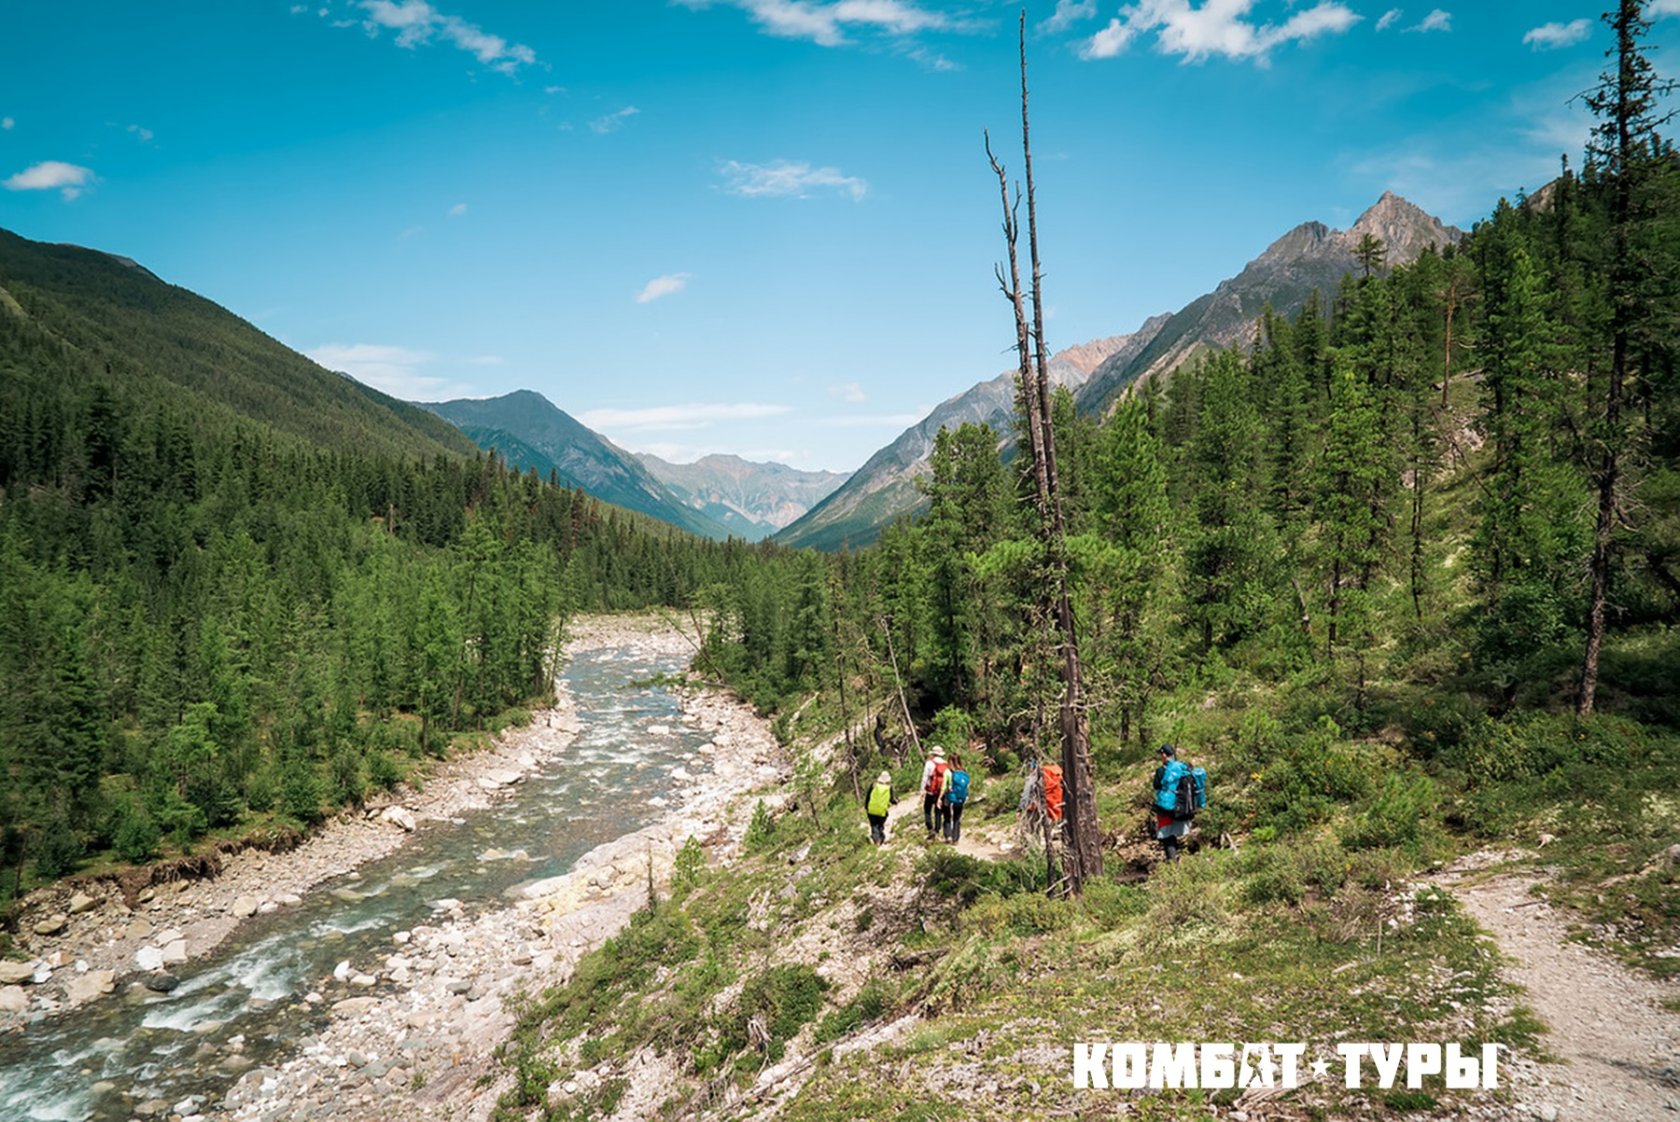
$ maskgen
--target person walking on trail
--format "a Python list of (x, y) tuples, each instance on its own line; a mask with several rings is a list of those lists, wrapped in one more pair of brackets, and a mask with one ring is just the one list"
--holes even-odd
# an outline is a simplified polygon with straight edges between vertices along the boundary
[(949, 843), (956, 844), (960, 838), (960, 820), (969, 795), (970, 779), (969, 773), (963, 768), (961, 755), (953, 754), (950, 766), (945, 773), (941, 801), (941, 823), (944, 839)]
[(1151, 808), (1154, 819), (1154, 836), (1162, 843), (1164, 859), (1173, 863), (1179, 859), (1183, 837), (1188, 833), (1191, 823), (1189, 815), (1180, 816), (1178, 804), (1179, 781), (1189, 770), (1189, 766), (1177, 759), (1176, 747), (1166, 743), (1159, 749), (1160, 763), (1153, 776), (1153, 795)]
[(922, 779), (922, 789), (924, 797), (924, 821), (928, 838), (932, 840), (939, 825), (936, 815), (943, 790), (945, 773), (948, 769), (943, 749), (935, 746), (925, 764)]
[(870, 826), (872, 843), (880, 845), (886, 841), (885, 826), (892, 802), (891, 783), (891, 774), (883, 769), (870, 791), (866, 803), (866, 812)]

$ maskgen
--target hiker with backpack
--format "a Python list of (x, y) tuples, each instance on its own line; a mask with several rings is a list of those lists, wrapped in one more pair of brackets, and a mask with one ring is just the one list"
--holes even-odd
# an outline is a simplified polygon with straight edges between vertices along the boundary
[(1168, 743), (1159, 749), (1161, 763), (1154, 773), (1152, 808), (1154, 819), (1154, 836), (1161, 841), (1165, 860), (1174, 862), (1179, 859), (1183, 838), (1189, 833), (1195, 813), (1206, 806), (1206, 771), (1178, 759), (1176, 748)]
[(945, 773), (948, 769), (943, 748), (935, 746), (925, 763), (922, 778), (922, 789), (924, 796), (924, 820), (929, 840), (933, 838), (942, 820), (936, 818), (944, 785)]
[(886, 841), (885, 826), (892, 802), (891, 783), (891, 774), (884, 769), (879, 775), (866, 800), (866, 813), (870, 826), (872, 843), (880, 845)]
[(945, 773), (941, 805), (941, 822), (944, 839), (954, 845), (960, 838), (960, 820), (969, 795), (970, 775), (963, 767), (961, 755), (953, 754), (950, 766)]

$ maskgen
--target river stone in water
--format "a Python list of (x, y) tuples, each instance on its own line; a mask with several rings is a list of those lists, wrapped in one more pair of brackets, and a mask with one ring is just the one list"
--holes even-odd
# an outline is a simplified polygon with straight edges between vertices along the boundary
[(159, 993), (170, 993), (180, 985), (180, 979), (176, 975), (165, 972), (159, 972), (148, 976), (144, 981), (146, 989)]

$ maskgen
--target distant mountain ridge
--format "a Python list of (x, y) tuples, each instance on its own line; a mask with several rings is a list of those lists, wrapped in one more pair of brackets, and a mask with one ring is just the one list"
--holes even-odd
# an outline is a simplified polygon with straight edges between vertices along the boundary
[(686, 504), (657, 480), (639, 460), (594, 432), (534, 391), (520, 390), (499, 397), (419, 404), (423, 408), (454, 425), (482, 448), (494, 449), (518, 469), (535, 469), (541, 476), (555, 475), (562, 485), (578, 488), (596, 498), (658, 519), (694, 533), (722, 541), (731, 535), (730, 529)]
[[(1387, 192), (1346, 231), (1336, 231), (1320, 222), (1306, 222), (1285, 233), (1240, 272), (1171, 315), (1152, 316), (1134, 332), (1069, 348), (1053, 356), (1049, 371), (1052, 382), (1072, 388), (1081, 413), (1104, 414), (1123, 390), (1143, 378), (1166, 376), (1205, 349), (1251, 345), (1256, 321), (1268, 304), (1278, 315), (1294, 316), (1315, 290), (1333, 298), (1343, 277), (1359, 267), (1353, 251), (1365, 233), (1383, 241), (1389, 267), (1411, 262), (1428, 247), (1441, 248), (1465, 236), (1393, 192)], [(1013, 418), (1014, 371), (1009, 371), (947, 400), (867, 461), (842, 487), (774, 538), (781, 543), (829, 550), (869, 545), (894, 519), (926, 509), (915, 480), (925, 472), (934, 437), (942, 426), (987, 422), (1007, 438)]]
[[(926, 503), (915, 484), (926, 472), (934, 441), (941, 428), (984, 422), (998, 431), (1001, 442), (1011, 438), (1014, 412), (1014, 371), (1007, 371), (946, 400), (884, 448), (878, 451), (846, 482), (804, 516), (775, 536), (779, 543), (829, 550), (869, 544), (897, 517), (922, 510)], [(1148, 321), (1135, 333), (1091, 341), (1054, 354), (1047, 369), (1053, 385), (1077, 389), (1102, 362), (1140, 350), (1167, 319), (1164, 314)]]
[(776, 462), (752, 462), (735, 455), (711, 454), (688, 464), (674, 464), (648, 453), (635, 453), (635, 457), (681, 501), (739, 536), (755, 541), (767, 537), (799, 518), (848, 479), (848, 473), (800, 470)]
[(1395, 193), (1387, 192), (1346, 231), (1336, 231), (1317, 221), (1303, 223), (1282, 235), (1238, 274), (1175, 313), (1140, 352), (1108, 357), (1076, 394), (1081, 412), (1104, 414), (1124, 388), (1140, 380), (1169, 373), (1204, 349), (1252, 345), (1255, 323), (1268, 305), (1280, 316), (1294, 317), (1315, 290), (1332, 299), (1344, 276), (1360, 268), (1353, 252), (1364, 235), (1371, 234), (1384, 244), (1388, 267), (1410, 263), (1429, 247), (1441, 249), (1465, 236)]

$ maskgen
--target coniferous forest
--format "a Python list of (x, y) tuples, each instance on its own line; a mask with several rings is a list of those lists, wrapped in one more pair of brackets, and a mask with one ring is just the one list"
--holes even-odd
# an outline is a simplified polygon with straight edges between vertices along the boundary
[[(558, 630), (570, 612), (666, 605), (699, 612), (709, 629), (695, 669), (729, 682), (766, 712), (814, 691), (846, 722), (874, 700), (879, 747), (925, 732), (983, 739), (994, 772), (1053, 750), (1059, 679), (1041, 591), (1050, 562), (1032, 530), (1030, 462), (1016, 434), (968, 426), (939, 434), (923, 520), (892, 526), (871, 549), (834, 556), (699, 540), (508, 468), (426, 414), (305, 363), (230, 315), (115, 258), (6, 236), (0, 250), (0, 741), (1, 895), (102, 860), (146, 861), (212, 833), (311, 823), (470, 733), (499, 729), (550, 691)], [(1591, 150), (1533, 196), (1500, 202), (1461, 245), (1392, 267), (1379, 241), (1360, 246), (1361, 269), (1292, 318), (1261, 315), (1250, 347), (1203, 355), (1170, 378), (1132, 387), (1097, 418), (1060, 396), (1052, 411), (1098, 784), (1166, 738), (1222, 746), (1218, 827), (1286, 835), (1344, 815), (1346, 845), (1424, 847), (1447, 826), (1499, 831), (1527, 796), (1557, 799), (1609, 782), (1629, 806), (1674, 775), (1680, 716), (1680, 404), (1676, 365), (1680, 166), (1659, 127), (1655, 74), (1634, 48), (1592, 101), (1601, 123)], [(1136, 794), (1099, 789), (1105, 823)]]

